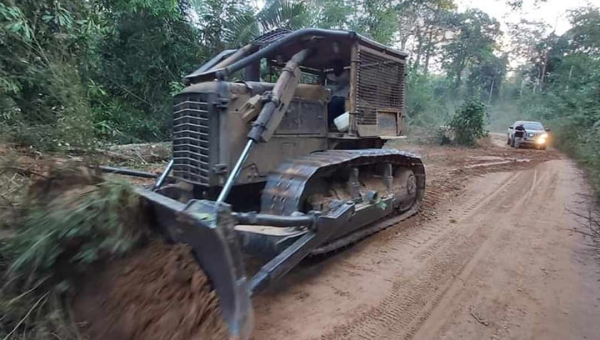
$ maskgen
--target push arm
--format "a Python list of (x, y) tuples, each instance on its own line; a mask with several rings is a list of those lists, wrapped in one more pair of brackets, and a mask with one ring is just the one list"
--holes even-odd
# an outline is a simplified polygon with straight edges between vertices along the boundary
[(249, 139), (255, 142), (266, 142), (270, 139), (280, 123), (292, 99), (301, 77), (300, 64), (310, 56), (311, 50), (304, 49), (293, 56), (284, 68), (274, 87), (272, 92), (268, 93), (266, 97), (267, 101), (263, 107), (251, 130), (248, 135)]
[(280, 123), (292, 99), (299, 82), (301, 73), (299, 67), (311, 54), (312, 50), (308, 49), (304, 49), (294, 55), (286, 65), (278, 79), (271, 93), (267, 95), (266, 102), (248, 134), (248, 140), (242, 152), (230, 174), (216, 202), (224, 202), (234, 183), (238, 175), (254, 144), (260, 142), (266, 142), (270, 139)]

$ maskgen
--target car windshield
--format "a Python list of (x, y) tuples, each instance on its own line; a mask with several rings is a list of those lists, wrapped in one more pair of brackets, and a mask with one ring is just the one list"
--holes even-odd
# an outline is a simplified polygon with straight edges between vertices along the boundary
[(544, 130), (543, 126), (539, 123), (535, 122), (527, 122), (522, 124), (526, 130)]

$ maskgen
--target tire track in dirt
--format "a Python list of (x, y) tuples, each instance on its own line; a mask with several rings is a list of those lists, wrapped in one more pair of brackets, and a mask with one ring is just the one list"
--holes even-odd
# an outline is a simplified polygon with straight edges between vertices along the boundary
[[(305, 308), (312, 303), (327, 307), (332, 295), (323, 292), (322, 286), (326, 285), (331, 288), (331, 294), (338, 295), (339, 291), (350, 291), (354, 293), (349, 296), (357, 297), (356, 292), (363, 290), (353, 282), (355, 278), (359, 278), (366, 274), (353, 271), (349, 273), (346, 258), (352, 260), (354, 267), (358, 263), (371, 268), (375, 266), (381, 268), (383, 263), (391, 260), (401, 267), (407, 255), (433, 240), (440, 234), (447, 231), (446, 225), (432, 224), (422, 228), (424, 221), (418, 222), (415, 226), (415, 221), (421, 220), (425, 214), (421, 214), (414, 219), (401, 223), (397, 226), (364, 241), (339, 256), (325, 261), (323, 265), (315, 266), (308, 274), (298, 270), (287, 277), (287, 282), (279, 282), (281, 289), (290, 289), (288, 295), (276, 285), (272, 290), (275, 294), (265, 294), (268, 296), (260, 296), (255, 304), (258, 315), (271, 314), (271, 308), (283, 307), (278, 320), (284, 322), (294, 318), (284, 313), (287, 309), (296, 311), (308, 309), (304, 315), (326, 315), (325, 309), (311, 308)], [(256, 339), (279, 339), (283, 337), (294, 338), (297, 334), (293, 328), (280, 327), (281, 323), (276, 324), (267, 319), (258, 319)], [(426, 198), (427, 203), (434, 207), (448, 196), (444, 194), (445, 186), (454, 186), (452, 182), (445, 183), (443, 179), (431, 190)], [(278, 301), (285, 301), (285, 295), (301, 296), (302, 306), (293, 303), (282, 306)], [(372, 274), (376, 276), (381, 272), (385, 273), (383, 280), (387, 282), (392, 282), (397, 268), (393, 267), (394, 272), (376, 270), (371, 269)], [(339, 287), (338, 277), (345, 277), (345, 285), (351, 289), (335, 289), (329, 282), (333, 279)], [(482, 191), (476, 195), (470, 197), (471, 204), (475, 205), (491, 192)], [(362, 303), (347, 309), (358, 308), (366, 311), (368, 306)], [(362, 253), (361, 248), (365, 249), (365, 257), (353, 253), (357, 251)], [(371, 243), (380, 243), (379, 250), (369, 245)], [(387, 241), (382, 242), (381, 237), (388, 237), (384, 234), (392, 234)], [(366, 284), (371, 285), (371, 279), (366, 277), (357, 282), (367, 280)], [(310, 272), (320, 272), (322, 276), (314, 276)], [(335, 304), (347, 305), (338, 299)], [(377, 290), (379, 295), (387, 290)], [(266, 330), (280, 328), (275, 332)], [(332, 263), (332, 267), (328, 268), (328, 263)], [(294, 282), (292, 287), (288, 282)], [(436, 192), (440, 194), (436, 198)]]
[[(582, 291), (580, 284), (581, 278), (572, 271), (578, 265), (572, 262), (571, 255), (582, 252), (581, 243), (577, 246), (575, 234), (566, 230), (564, 226), (573, 222), (565, 212), (565, 203), (570, 201), (581, 186), (566, 171), (564, 161), (542, 164), (528, 174), (522, 179), (537, 180), (536, 190), (529, 196), (529, 190), (515, 189), (515, 193), (520, 192), (527, 200), (511, 200), (512, 194), (502, 198), (501, 206), (505, 211), (491, 211), (485, 219), (494, 230), (471, 261), (473, 270), (465, 269), (458, 277), (452, 288), (447, 291), (443, 299), (412, 339), (418, 340), (439, 339), (587, 339), (598, 338), (600, 327), (593, 320), (598, 318), (600, 312), (594, 302), (598, 295), (597, 284), (593, 284), (592, 291)], [(494, 216), (505, 223), (501, 225), (493, 222)], [(598, 267), (588, 254), (592, 267)], [(593, 268), (580, 268), (587, 273)], [(599, 278), (596, 270), (595, 279)], [(523, 180), (522, 184), (530, 184)]]
[[(479, 224), (480, 226), (477, 230), (481, 235), (488, 229), (485, 238), (478, 248), (476, 253), (469, 259), (465, 267), (456, 275), (456, 279), (448, 290), (444, 292), (442, 299), (432, 312), (428, 314), (428, 318), (410, 338), (427, 339), (435, 339), (440, 338), (432, 331), (445, 325), (439, 325), (439, 320), (445, 320), (455, 313), (474, 313), (467, 305), (467, 296), (475, 294), (473, 290), (464, 289), (468, 279), (479, 282), (486, 276), (490, 276), (494, 266), (494, 259), (487, 256), (487, 245), (491, 243), (500, 243), (495, 248), (495, 252), (502, 253), (508, 248), (511, 237), (511, 232), (505, 229), (497, 228), (488, 228), (498, 216), (489, 212), (505, 209), (504, 214), (513, 214), (516, 207), (523, 207), (521, 200), (515, 201), (514, 196), (528, 197), (530, 193), (529, 182), (534, 183), (543, 177), (537, 178), (537, 170), (533, 170), (526, 173), (521, 172), (519, 180), (512, 183), (516, 188), (516, 192), (510, 192), (499, 197), (495, 204), (486, 206), (489, 210), (485, 217), (464, 222)], [(483, 323), (490, 323), (483, 317)]]
[[(410, 277), (394, 282), (392, 292), (376, 307), (365, 313), (358, 318), (351, 321), (348, 325), (336, 328), (332, 333), (322, 336), (323, 340), (346, 339), (409, 339), (418, 329), (421, 323), (425, 321), (431, 311), (439, 302), (456, 279), (453, 274), (463, 270), (482, 244), (486, 231), (481, 228), (475, 228), (471, 231), (464, 230), (459, 233), (446, 233), (443, 238), (439, 240), (415, 256), (416, 261), (424, 262), (415, 277)], [(482, 209), (488, 209), (497, 204), (494, 200), (505, 188), (519, 179), (521, 173), (516, 173), (511, 175), (501, 174), (502, 179), (492, 191), (482, 192), (474, 195), (463, 204), (457, 215), (457, 219), (461, 221), (473, 218)]]
[[(561, 170), (552, 170), (543, 152), (519, 150), (519, 155), (531, 155), (532, 161), (454, 171), (446, 171), (457, 167), (456, 154), (442, 160), (450, 162), (428, 167), (428, 188), (421, 213), (414, 218), (383, 231), (316, 265), (295, 270), (273, 289), (255, 302), (258, 318), (254, 340), (288, 339), (419, 339), (456, 338), (479, 339), (506, 335), (504, 328), (518, 323), (518, 316), (531, 318), (536, 314), (524, 308), (505, 303), (503, 298), (520, 298), (526, 301), (542, 300), (532, 293), (524, 295), (527, 281), (523, 276), (539, 274), (529, 265), (543, 261), (535, 257), (545, 255), (547, 245), (535, 239), (547, 236), (539, 228), (533, 229), (523, 240), (513, 234), (528, 228), (515, 217), (528, 213), (540, 218), (557, 219), (559, 215), (557, 190), (564, 187)], [(522, 291), (507, 291), (491, 300), (481, 295), (480, 289), (496, 289), (488, 277), (492, 277), (506, 286), (517, 284)], [(482, 327), (485, 331), (471, 329), (459, 323), (460, 336), (456, 336), (455, 317), (447, 314), (459, 313), (471, 327)], [(512, 243), (519, 244), (527, 255), (510, 267), (511, 255), (516, 251)], [(470, 314), (471, 309), (476, 315), (493, 315), (489, 327), (479, 324)], [(546, 201), (553, 202), (555, 212), (549, 213), (539, 204), (529, 205), (529, 201)], [(484, 160), (483, 155), (467, 159), (467, 164)], [(556, 154), (548, 154), (548, 160), (562, 158)], [(505, 157), (501, 152), (492, 148), (492, 154)], [(431, 328), (432, 332), (422, 336), (425, 328)], [(504, 218), (515, 225), (503, 225)], [(490, 248), (502, 254), (490, 254)], [(488, 304), (495, 306), (491, 314)], [(466, 283), (472, 286), (465, 292)], [(500, 275), (496, 268), (504, 268)]]
[[(492, 191), (483, 191), (475, 193), (466, 201), (453, 210), (452, 217), (449, 222), (452, 224), (460, 224), (471, 216), (483, 205), (487, 203), (497, 195), (502, 193), (503, 190), (515, 180), (519, 173), (510, 174), (509, 173), (499, 175), (502, 182), (498, 183), (499, 186)], [(422, 261), (429, 257), (433, 256), (448, 241), (442, 238), (437, 240), (430, 245), (423, 251), (416, 256), (417, 259)], [(434, 227), (439, 231), (443, 230), (447, 226), (443, 224), (438, 224)]]
[[(441, 314), (470, 311), (466, 296), (478, 291), (474, 286), (472, 290), (464, 290), (464, 283), (470, 276), (475, 275), (471, 280), (476, 282), (481, 281), (492, 274), (495, 262), (489, 255), (489, 244), (494, 244), (494, 253), (504, 253), (514, 241), (511, 230), (492, 227), (504, 214), (520, 216), (531, 214), (525, 202), (529, 200), (543, 202), (554, 195), (559, 174), (555, 171), (549, 170), (550, 166), (543, 165), (546, 169), (540, 172), (534, 170), (516, 173), (483, 199), (478, 195), (465, 202), (458, 215), (459, 222), (463, 227), (462, 232), (447, 235), (414, 257), (421, 261), (428, 260), (424, 267), (414, 278), (408, 273), (404, 275), (405, 279), (394, 282), (393, 290), (380, 305), (321, 338), (326, 340), (335, 339), (412, 339), (422, 329), (429, 329), (423, 325), (428, 319), (440, 319), (439, 315), (432, 318), (432, 313)], [(513, 320), (528, 313), (521, 308), (514, 308), (506, 304), (496, 306), (494, 313), (499, 321), (492, 336), (500, 336), (513, 324), (518, 324)], [(516, 277), (520, 286), (525, 272), (524, 266), (518, 266), (510, 277)], [(418, 339), (439, 339), (430, 332), (429, 336), (417, 336)], [(531, 191), (531, 183), (546, 189)], [(558, 214), (559, 209), (553, 209), (549, 217)], [(516, 292), (511, 292), (504, 298), (515, 296)], [(539, 212), (542, 206), (536, 206), (535, 212)]]

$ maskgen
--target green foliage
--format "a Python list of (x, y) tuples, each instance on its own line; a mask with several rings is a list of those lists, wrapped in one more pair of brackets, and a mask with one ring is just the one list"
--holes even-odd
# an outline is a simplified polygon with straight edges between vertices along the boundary
[[(498, 54), (499, 40), (502, 36), (499, 23), (488, 15), (480, 11), (470, 10), (460, 13), (456, 11), (456, 4), (452, 1), (436, 0), (418, 1), (403, 1), (399, 6), (400, 11), (399, 21), (400, 27), (406, 31), (400, 31), (400, 43), (412, 49), (414, 58), (408, 75), (407, 102), (407, 113), (412, 124), (425, 127), (427, 131), (439, 131), (440, 126), (446, 123), (458, 104), (469, 98), (474, 98), (490, 104), (497, 102), (502, 94), (502, 88), (507, 72), (508, 56)], [(429, 74), (432, 60), (436, 60), (446, 74)], [(442, 130), (438, 135), (447, 137), (448, 131)]]
[(493, 99), (499, 97), (501, 85), (505, 76), (508, 63), (508, 60), (506, 56), (500, 58), (491, 53), (489, 53), (476, 60), (472, 66), (467, 81), (467, 96), (480, 98), (480, 100), (485, 101), (491, 104)]
[(135, 222), (141, 208), (138, 196), (134, 194), (132, 185), (127, 182), (114, 180), (106, 181), (75, 168), (65, 168), (52, 171), (47, 179), (34, 184), (27, 200), (26, 212), (17, 220), (16, 234), (9, 240), (1, 252), (12, 259), (8, 274), (21, 282), (26, 289), (49, 282), (61, 288), (89, 268), (91, 264), (124, 255), (143, 238), (145, 226), (130, 225)]
[[(493, 19), (483, 12), (475, 10), (469, 10), (465, 12), (456, 14), (452, 20), (456, 38), (444, 46), (444, 59), (443, 66), (447, 73), (449, 78), (454, 79), (454, 93), (457, 94), (463, 83), (463, 72), (468, 68), (477, 69), (477, 64), (485, 64), (494, 59), (493, 53), (496, 49), (497, 41), (501, 34), (499, 22)], [(494, 70), (495, 76), (501, 76), (503, 71)]]
[(567, 34), (570, 39), (571, 49), (579, 53), (600, 57), (600, 28), (598, 25), (600, 22), (600, 10), (595, 7), (583, 7), (571, 11), (570, 16), (571, 22), (574, 24), (572, 29)]
[(357, 16), (355, 20), (351, 24), (351, 28), (375, 40), (384, 44), (390, 44), (393, 36), (396, 31), (397, 23), (397, 13), (392, 2), (384, 0), (365, 0), (356, 12)]
[(309, 23), (313, 26), (332, 29), (347, 29), (356, 31), (374, 40), (384, 44), (390, 44), (398, 30), (398, 21), (399, 7), (393, 2), (382, 0), (365, 0), (361, 1), (347, 0), (315, 0), (306, 2), (310, 3), (309, 13), (311, 20)]
[(435, 129), (449, 121), (450, 115), (450, 104), (447, 99), (450, 95), (451, 82), (446, 77), (415, 74), (409, 74), (407, 81), (407, 94), (406, 101), (407, 115), (411, 124), (424, 127), (431, 129)]
[(349, 21), (355, 11), (353, 6), (356, 2), (341, 0), (315, 0), (311, 2), (312, 14), (315, 26), (327, 29), (342, 29), (350, 27)]
[(46, 177), (33, 183), (22, 205), (24, 209), (12, 221), (12, 235), (0, 242), (1, 272), (6, 282), (0, 291), (0, 310), (3, 316), (0, 321), (0, 336), (7, 339), (11, 331), (15, 338), (27, 333), (30, 338), (44, 339), (52, 332), (60, 334), (66, 338), (73, 338), (63, 303), (67, 293), (73, 293), (73, 284), (97, 265), (123, 256), (146, 239), (147, 231), (139, 197), (133, 191), (132, 184), (122, 181), (104, 180), (84, 168), (67, 165), (53, 168)]
[[(185, 12), (177, 1), (132, 1), (115, 1), (114, 4), (109, 2), (103, 13), (104, 24), (112, 28), (98, 41), (98, 48), (103, 52), (97, 57), (95, 68), (89, 70), (92, 81), (87, 87), (92, 91), (89, 95), (94, 111), (94, 120), (99, 137), (117, 142), (126, 143), (145, 141), (167, 140), (170, 121), (172, 83), (181, 81), (184, 75), (194, 69), (207, 54), (197, 45), (201, 33), (187, 21)], [(162, 4), (162, 6), (155, 6), (154, 2)], [(124, 7), (125, 11), (118, 11)]]
[(0, 97), (6, 98), (0, 107), (3, 117), (10, 118), (0, 121), (0, 129), (10, 134), (9, 139), (19, 138), (27, 131), (39, 131), (39, 136), (31, 136), (32, 145), (52, 148), (62, 144), (66, 145), (88, 143), (91, 132), (89, 125), (89, 106), (82, 88), (77, 66), (77, 57), (86, 47), (86, 41), (82, 38), (89, 25), (87, 18), (89, 12), (78, 2), (32, 1), (0, 3), (0, 71)]
[(38, 1), (28, 0), (15, 3), (0, 4), (0, 97), (4, 99), (0, 103), (1, 116), (0, 127), (5, 139), (41, 149), (54, 149), (65, 146), (87, 147), (95, 145), (95, 141), (127, 142), (168, 139), (171, 86), (205, 59), (208, 52), (198, 46), (200, 31), (189, 22), (189, 7), (185, 1), (131, 0), (97, 1), (54, 0)]
[(309, 10), (305, 2), (285, 0), (271, 0), (266, 2), (264, 7), (255, 12), (252, 8), (236, 6), (232, 8), (222, 9), (220, 10), (225, 13), (224, 17), (232, 19), (225, 20), (222, 25), (218, 27), (219, 36), (223, 36), (225, 42), (230, 46), (237, 46), (245, 44), (262, 34), (275, 29), (285, 29), (294, 30), (310, 26), (310, 21)]
[(449, 125), (454, 134), (454, 142), (460, 145), (470, 146), (474, 146), (478, 139), (483, 137), (488, 133), (485, 129), (487, 124), (486, 119), (487, 117), (486, 108), (484, 104), (476, 100), (469, 100), (464, 103), (453, 116)]

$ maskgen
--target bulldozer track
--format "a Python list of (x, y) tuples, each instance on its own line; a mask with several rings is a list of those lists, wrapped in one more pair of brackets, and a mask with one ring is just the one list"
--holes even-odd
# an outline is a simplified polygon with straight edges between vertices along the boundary
[(278, 170), (269, 176), (262, 198), (261, 212), (279, 215), (290, 215), (300, 210), (310, 180), (321, 176), (325, 176), (345, 167), (355, 167), (373, 164), (386, 163), (411, 169), (414, 173), (417, 180), (417, 193), (416, 198), (412, 205), (405, 211), (397, 211), (362, 228), (348, 235), (328, 243), (313, 250), (312, 255), (318, 255), (328, 253), (350, 245), (370, 235), (385, 229), (410, 217), (417, 213), (423, 200), (425, 189), (425, 170), (420, 158), (411, 153), (390, 149), (366, 149), (362, 150), (332, 150), (310, 154), (310, 155), (289, 161), (281, 165)]
[(345, 237), (326, 244), (325, 245), (314, 249), (311, 253), (311, 255), (321, 255), (330, 253), (345, 247), (347, 247), (369, 236), (408, 219), (416, 214), (419, 210), (420, 202), (415, 202), (415, 204), (408, 210), (397, 215), (389, 215), (385, 218), (375, 222), (368, 226), (364, 227), (357, 231)]

